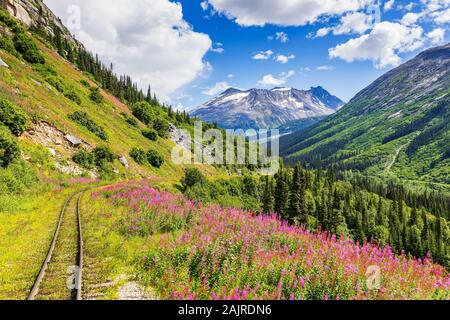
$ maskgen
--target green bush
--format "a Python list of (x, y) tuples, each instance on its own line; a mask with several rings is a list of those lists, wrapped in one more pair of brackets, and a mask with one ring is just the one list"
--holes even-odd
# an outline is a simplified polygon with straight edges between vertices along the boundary
[(55, 88), (57, 91), (63, 93), (65, 90), (63, 82), (57, 77), (53, 75), (50, 75), (46, 77), (45, 81)]
[(149, 162), (148, 161), (147, 155), (145, 151), (139, 148), (133, 148), (130, 152), (130, 156), (137, 164), (142, 165), (143, 165)]
[(20, 136), (26, 130), (26, 126), (28, 121), (28, 117), (23, 110), (18, 107), (5, 98), (0, 97), (0, 124), (2, 124), (9, 128), (11, 132), (15, 135)]
[(137, 120), (131, 117), (128, 117), (126, 120), (127, 123), (134, 127), (138, 127), (138, 123)]
[(157, 141), (158, 137), (158, 133), (155, 130), (148, 128), (144, 129), (141, 132), (143, 136), (152, 141)]
[(33, 70), (37, 72), (46, 77), (51, 76), (57, 77), (58, 75), (57, 71), (52, 67), (46, 64), (44, 65), (38, 64), (40, 65), (37, 65), (33, 66)]
[(184, 177), (182, 178), (181, 183), (185, 191), (186, 190), (198, 184), (203, 185), (201, 184), (205, 184), (207, 180), (206, 179), (204, 175), (196, 168), (187, 168), (184, 173)]
[(90, 153), (84, 150), (80, 150), (73, 155), (72, 158), (73, 161), (82, 167), (89, 170), (94, 168), (95, 164), (94, 158), (93, 154)]
[(200, 201), (203, 203), (210, 203), (214, 200), (211, 198), (209, 186), (206, 184), (201, 184), (197, 183), (191, 187), (186, 189), (184, 194), (188, 199), (196, 201)]
[(169, 129), (169, 124), (167, 120), (159, 118), (156, 118), (153, 122), (153, 129), (157, 132), (159, 136), (163, 138), (166, 137)]
[(0, 49), (1, 49), (17, 57), (21, 57), (20, 56), (16, 50), (14, 44), (14, 42), (10, 38), (0, 35)]
[(147, 125), (151, 125), (156, 116), (156, 114), (154, 108), (148, 102), (142, 101), (144, 102), (139, 102), (134, 105), (132, 109), (133, 115), (142, 122)]
[(21, 54), (24, 59), (30, 63), (35, 64), (45, 64), (45, 59), (37, 46), (30, 37), (23, 33), (18, 33), (13, 38), (15, 49)]
[(71, 90), (65, 93), (65, 97), (79, 105), (81, 105), (82, 102), (80, 97), (79, 96), (74, 90)]
[(10, 139), (3, 134), (0, 134), (0, 167), (2, 168), (6, 168), (14, 161), (20, 157), (20, 151), (19, 147), (17, 143), (11, 139)]
[[(12, 201), (12, 204), (18, 198), (10, 195), (12, 194), (21, 192), (28, 189), (28, 190), (35, 184), (39, 182), (39, 181), (33, 169), (24, 161), (15, 161), (6, 169), (0, 170), (0, 195), (8, 195), (8, 199)], [(4, 212), (4, 210), (8, 207), (7, 203), (1, 201), (2, 199), (0, 201), (0, 212)], [(14, 213), (17, 209), (17, 206), (20, 202), (17, 202)]]
[(88, 81), (87, 81), (83, 79), (84, 80), (80, 80), (80, 83), (85, 87), (89, 89), (91, 88), (91, 87)]
[(107, 163), (111, 163), (116, 159), (116, 155), (106, 146), (101, 146), (103, 147), (98, 147), (93, 150), (92, 153), (94, 159), (94, 163), (99, 167), (101, 167), (105, 164)]
[(106, 141), (108, 138), (107, 134), (102, 127), (98, 125), (88, 117), (87, 113), (78, 111), (70, 115), (69, 114), (69, 119), (85, 127), (86, 128), (101, 139)]
[(90, 153), (84, 150), (80, 150), (73, 155), (72, 158), (73, 161), (82, 167), (89, 170), (95, 167), (104, 168), (107, 163), (112, 163), (116, 159), (116, 155), (106, 146), (102, 146), (96, 148)]
[(154, 166), (152, 167), (160, 168), (164, 163), (164, 157), (159, 154), (156, 150), (149, 150), (147, 153), (147, 159), (150, 165)]
[(103, 96), (102, 96), (100, 91), (99, 88), (91, 88), (90, 99), (94, 102), (98, 104), (102, 104), (104, 100)]

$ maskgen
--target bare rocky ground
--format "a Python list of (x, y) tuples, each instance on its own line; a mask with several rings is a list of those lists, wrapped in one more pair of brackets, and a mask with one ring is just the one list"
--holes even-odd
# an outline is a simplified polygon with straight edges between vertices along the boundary
[[(55, 161), (55, 168), (65, 174), (76, 176), (82, 175), (85, 171), (75, 163), (69, 160), (65, 159), (65, 157), (73, 155), (77, 150), (83, 149), (90, 152), (93, 148), (90, 144), (78, 138), (59, 129), (50, 123), (45, 121), (40, 121), (24, 133), (23, 138), (27, 139), (36, 144), (38, 144), (48, 148), (50, 154)], [(97, 174), (93, 169), (87, 173), (93, 178), (97, 178)], [(73, 145), (73, 141), (77, 141), (77, 145)]]
[(144, 289), (139, 283), (135, 282), (128, 282), (119, 288), (118, 293), (118, 299), (121, 300), (157, 300), (155, 294), (152, 290)]

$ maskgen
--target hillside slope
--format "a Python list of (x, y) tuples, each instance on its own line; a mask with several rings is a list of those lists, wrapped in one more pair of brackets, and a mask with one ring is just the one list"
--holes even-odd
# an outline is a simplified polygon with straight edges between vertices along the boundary
[(334, 115), (304, 132), (286, 137), (282, 142), (282, 152), (290, 162), (300, 160), (313, 166), (317, 165), (320, 157), (322, 165), (334, 165), (346, 169), (356, 169), (366, 171), (370, 174), (385, 174), (407, 179), (434, 182), (450, 183), (450, 129), (449, 125), (450, 109), (450, 43), (444, 46), (430, 49), (420, 54), (415, 58), (387, 73), (357, 95), (341, 110)]
[[(124, 98), (120, 100), (102, 88), (106, 85), (96, 80), (93, 74), (81, 71), (79, 67), (62, 57), (59, 51), (65, 54), (70, 50), (68, 44), (82, 48), (81, 44), (67, 35), (65, 29), (56, 29), (54, 20), (50, 20), (43, 24), (43, 29), (29, 28), (0, 8), (0, 58), (2, 62), (0, 69), (0, 169), (0, 196), (19, 192), (30, 188), (32, 182), (40, 183), (48, 178), (62, 180), (77, 177), (114, 179), (125, 179), (151, 176), (164, 178), (164, 183), (173, 188), (173, 182), (178, 182), (184, 171), (184, 166), (176, 165), (171, 161), (171, 153), (175, 144), (171, 139), (173, 135), (161, 131), (161, 137), (157, 136), (149, 138), (142, 135), (147, 126), (153, 131), (152, 124), (140, 122), (132, 113), (133, 102), (127, 102)], [(146, 106), (151, 114), (152, 121), (159, 121), (163, 131), (167, 130), (166, 123), (171, 123), (180, 128), (190, 129), (183, 116), (152, 102)], [(164, 164), (159, 168), (146, 163), (137, 163), (130, 154), (136, 147), (143, 151), (153, 150), (164, 159)], [(51, 25), (65, 40), (61, 48), (57, 48), (41, 34), (47, 24)], [(210, 166), (198, 166), (208, 175), (216, 175), (218, 170)], [(0, 199), (0, 211), (6, 209), (5, 202)], [(51, 19), (57, 19), (50, 15), (45, 15)], [(19, 168), (23, 172), (17, 175)], [(100, 162), (96, 157), (103, 157)]]

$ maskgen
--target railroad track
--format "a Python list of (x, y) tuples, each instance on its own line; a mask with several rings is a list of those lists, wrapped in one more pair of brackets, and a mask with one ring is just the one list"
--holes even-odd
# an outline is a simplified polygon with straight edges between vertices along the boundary
[(61, 211), (54, 235), (45, 260), (42, 265), (41, 269), (29, 294), (28, 300), (81, 300), (82, 284), (83, 254), (83, 244), (80, 211), (81, 199), (85, 191), (74, 194), (67, 198)]

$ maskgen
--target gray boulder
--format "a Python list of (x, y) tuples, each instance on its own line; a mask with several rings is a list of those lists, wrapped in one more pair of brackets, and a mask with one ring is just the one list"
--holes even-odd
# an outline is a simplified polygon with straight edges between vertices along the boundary
[(9, 68), (9, 67), (0, 57), (0, 67), (2, 67)]

